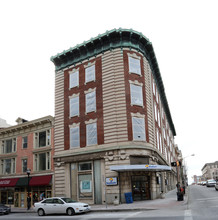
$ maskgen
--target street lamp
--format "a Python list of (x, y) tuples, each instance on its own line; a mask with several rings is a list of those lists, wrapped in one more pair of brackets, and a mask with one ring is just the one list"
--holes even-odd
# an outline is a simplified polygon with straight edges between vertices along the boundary
[(29, 210), (31, 205), (30, 193), (29, 190), (30, 192), (29, 187), (29, 182), (31, 169), (27, 168), (27, 171), (26, 172), (28, 176), (28, 186), (27, 191), (28, 189), (27, 202), (27, 210)]

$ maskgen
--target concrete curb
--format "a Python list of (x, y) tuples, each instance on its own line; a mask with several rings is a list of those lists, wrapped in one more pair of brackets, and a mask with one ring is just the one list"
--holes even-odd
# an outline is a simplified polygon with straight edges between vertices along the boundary
[[(184, 200), (182, 201), (177, 201), (176, 190), (173, 190), (169, 192), (165, 199), (157, 199), (155, 200), (135, 202), (130, 204), (121, 204), (116, 206), (112, 205), (107, 205), (109, 206), (103, 205), (91, 205), (91, 211), (89, 212), (122, 212), (127, 211), (131, 212), (140, 211), (148, 211), (166, 209), (172, 208), (172, 206), (183, 206), (188, 205), (189, 201), (189, 189), (187, 189), (186, 193), (184, 196)], [(27, 210), (24, 208), (12, 208), (11, 211), (13, 213), (35, 213), (33, 209)]]

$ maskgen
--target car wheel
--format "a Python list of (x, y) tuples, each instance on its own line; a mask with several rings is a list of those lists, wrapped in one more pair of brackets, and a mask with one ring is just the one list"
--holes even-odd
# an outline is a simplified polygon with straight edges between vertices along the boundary
[(44, 210), (43, 209), (39, 209), (38, 212), (39, 217), (40, 216), (44, 216), (45, 214)]
[(67, 214), (70, 215), (70, 216), (75, 214), (75, 212), (73, 208), (68, 208), (67, 210)]
[(218, 190), (215, 186), (215, 190), (218, 191)]

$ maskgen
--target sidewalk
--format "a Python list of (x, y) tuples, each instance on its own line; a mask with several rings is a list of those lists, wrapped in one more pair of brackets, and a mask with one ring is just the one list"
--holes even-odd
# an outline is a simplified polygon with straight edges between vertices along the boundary
[[(125, 204), (127, 203), (116, 205), (101, 205), (91, 205), (91, 211), (94, 212), (102, 212), (109, 211), (107, 212), (116, 211), (132, 211), (147, 210), (151, 210), (166, 209), (181, 205), (183, 205), (187, 204), (188, 200), (188, 188), (187, 190), (183, 201), (177, 201), (177, 198), (176, 189), (173, 190), (168, 192), (166, 195), (164, 199), (147, 200), (141, 201), (134, 201), (133, 203)], [(24, 208), (11, 208), (11, 212), (16, 213), (29, 213), (34, 212), (32, 207), (29, 211)]]

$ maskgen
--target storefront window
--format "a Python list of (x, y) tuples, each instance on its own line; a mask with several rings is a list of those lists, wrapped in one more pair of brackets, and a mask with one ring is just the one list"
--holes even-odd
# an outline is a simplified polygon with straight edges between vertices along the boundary
[(1, 202), (2, 204), (6, 204), (7, 202), (7, 192), (1, 192)]
[(79, 171), (92, 170), (92, 164), (90, 163), (79, 163)]
[(88, 175), (79, 175), (79, 197), (82, 198), (92, 198), (92, 175), (90, 174), (86, 174)]
[(45, 191), (40, 191), (40, 193), (39, 197), (40, 201), (44, 199), (46, 196), (45, 195)]
[(8, 203), (6, 204), (13, 204), (14, 202), (14, 192), (13, 191), (9, 191), (8, 194)]
[(39, 201), (39, 198), (38, 191), (34, 191), (33, 194), (33, 205), (34, 203)]

